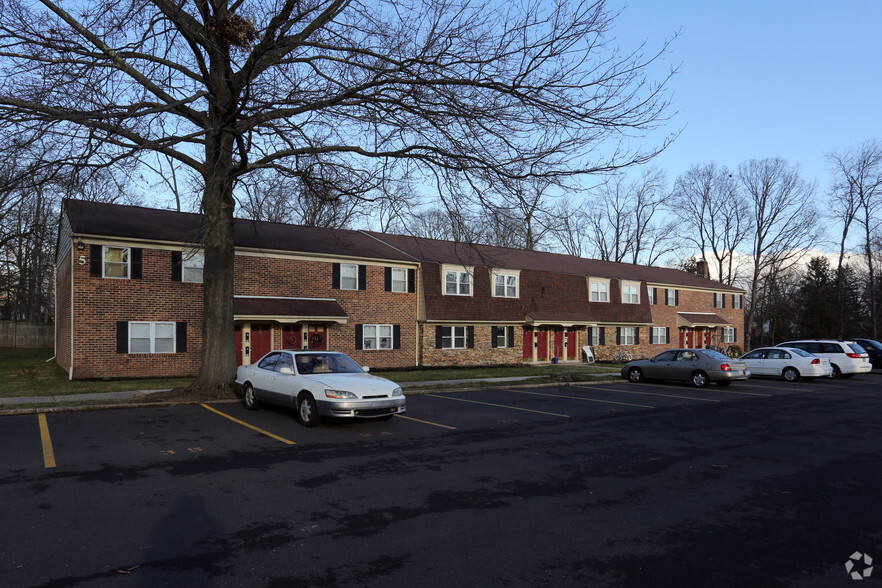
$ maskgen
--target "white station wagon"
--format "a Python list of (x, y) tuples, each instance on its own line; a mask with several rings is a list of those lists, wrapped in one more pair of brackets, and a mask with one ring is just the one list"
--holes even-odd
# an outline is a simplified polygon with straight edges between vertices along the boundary
[(234, 389), (242, 397), (244, 406), (250, 410), (257, 410), (262, 402), (295, 409), (300, 423), (308, 427), (318, 426), (322, 417), (387, 418), (405, 412), (405, 399), (402, 389), (390, 380), (370, 375), (346, 355), (338, 352), (279, 350), (269, 352), (254, 364), (239, 366)]

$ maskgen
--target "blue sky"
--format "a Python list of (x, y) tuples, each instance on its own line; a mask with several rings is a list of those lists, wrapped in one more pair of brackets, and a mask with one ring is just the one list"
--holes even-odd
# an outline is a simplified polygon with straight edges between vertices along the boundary
[(645, 40), (649, 51), (660, 46), (664, 39), (680, 31), (665, 58), (667, 65), (678, 65), (680, 72), (671, 82), (673, 109), (679, 112), (665, 130), (683, 127), (683, 134), (653, 164), (667, 171), (669, 183), (693, 164), (715, 161), (733, 169), (750, 158), (779, 157), (799, 165), (804, 179), (818, 182), (819, 196), (825, 194), (831, 178), (825, 157), (830, 151), (858, 145), (869, 139), (882, 138), (882, 0), (844, 0), (840, 2), (777, 0), (729, 2), (693, 2), (681, 0), (609, 0), (609, 9), (625, 8), (613, 30), (623, 50)]

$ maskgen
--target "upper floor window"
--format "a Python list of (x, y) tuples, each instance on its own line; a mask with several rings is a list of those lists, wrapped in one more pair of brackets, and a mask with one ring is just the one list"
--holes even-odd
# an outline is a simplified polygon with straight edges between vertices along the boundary
[(658, 288), (648, 288), (648, 292), (649, 302), (652, 306), (658, 304)]
[(725, 308), (725, 295), (722, 293), (714, 293), (714, 308)]
[(404, 268), (391, 268), (391, 292), (400, 292), (404, 293), (408, 292), (408, 271)]
[(732, 309), (742, 309), (743, 305), (743, 295), (739, 294), (732, 294)]
[(357, 264), (340, 264), (340, 288), (347, 290), (359, 290), (359, 270)]
[(450, 295), (472, 296), (471, 272), (466, 270), (445, 270), (445, 294)]
[(666, 300), (665, 304), (668, 306), (678, 306), (678, 300), (679, 298), (677, 289), (665, 289), (666, 296)]
[(122, 247), (103, 246), (103, 277), (108, 278), (121, 278), (128, 279), (130, 276), (130, 249)]
[(639, 304), (640, 301), (639, 296), (639, 284), (627, 283), (622, 284), (622, 302), (629, 304)]
[(515, 274), (510, 274), (496, 273), (494, 276), (494, 291), (493, 295), (496, 297), (517, 298), (518, 296), (518, 284), (519, 276)]
[(607, 282), (591, 281), (590, 284), (590, 302), (609, 302), (609, 285)]
[(182, 281), (186, 282), (203, 283), (204, 253), (200, 252), (195, 252), (187, 253), (185, 252), (182, 257)]

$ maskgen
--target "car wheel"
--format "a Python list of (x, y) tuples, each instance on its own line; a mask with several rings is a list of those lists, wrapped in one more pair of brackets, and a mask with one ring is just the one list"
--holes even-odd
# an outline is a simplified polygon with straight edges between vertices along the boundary
[(638, 383), (644, 380), (643, 372), (638, 368), (634, 367), (628, 371), (628, 378), (630, 382)]
[(833, 364), (832, 367), (833, 370), (831, 375), (828, 377), (835, 378), (839, 378), (843, 375), (842, 374), (839, 368), (836, 364)]
[(306, 427), (316, 427), (320, 422), (320, 418), (318, 414), (317, 405), (313, 396), (308, 393), (303, 393), (298, 399), (297, 413), (299, 422)]
[(256, 397), (253, 387), (249, 382), (244, 388), (242, 401), (246, 409), (251, 410), (256, 410), (260, 408), (260, 403)]
[(797, 369), (792, 367), (788, 367), (783, 370), (782, 374), (785, 380), (789, 382), (794, 382), (800, 380), (800, 375)]
[(692, 374), (692, 382), (696, 387), (701, 388), (706, 386), (709, 382), (708, 377), (706, 373), (702, 371), (697, 371)]

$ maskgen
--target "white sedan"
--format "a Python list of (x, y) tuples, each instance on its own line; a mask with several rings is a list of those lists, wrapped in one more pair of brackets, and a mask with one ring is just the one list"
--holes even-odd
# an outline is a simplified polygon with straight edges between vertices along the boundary
[(392, 381), (368, 374), (349, 357), (339, 352), (278, 350), (269, 352), (254, 364), (239, 366), (234, 388), (241, 397), (246, 408), (256, 410), (262, 402), (295, 409), (300, 423), (308, 427), (318, 426), (321, 417), (386, 418), (405, 412), (405, 398), (401, 388)]
[(759, 376), (775, 376), (782, 377), (788, 381), (796, 381), (800, 379), (810, 380), (816, 377), (828, 377), (834, 372), (829, 358), (821, 357), (797, 348), (780, 347), (757, 348), (739, 358), (745, 362), (752, 374)]

